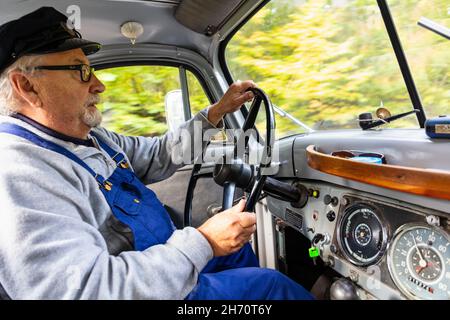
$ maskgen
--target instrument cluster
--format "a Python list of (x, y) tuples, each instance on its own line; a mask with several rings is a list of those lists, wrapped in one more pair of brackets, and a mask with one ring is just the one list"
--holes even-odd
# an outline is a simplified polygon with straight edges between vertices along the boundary
[[(311, 246), (319, 250), (321, 261), (351, 283), (351, 287), (357, 288), (358, 296), (362, 299), (411, 299), (450, 300), (450, 215), (444, 212), (422, 207), (399, 200), (321, 182), (302, 182), (310, 193), (307, 205), (301, 208), (294, 207), (284, 201), (273, 198), (268, 199), (268, 208), (275, 218), (295, 229), (312, 242)], [(277, 248), (280, 256), (285, 256), (284, 245)], [(345, 289), (350, 287), (348, 283), (343, 287), (342, 283), (333, 288)], [(282, 234), (275, 234), (281, 239), (277, 242), (283, 243)]]
[[(403, 208), (352, 197), (347, 197), (347, 205), (341, 208), (340, 220), (337, 225), (336, 236), (337, 243), (343, 256), (354, 265), (360, 268), (367, 268), (371, 266), (387, 267), (391, 281), (408, 299), (419, 299), (446, 300), (450, 299), (450, 239), (448, 231), (439, 226), (426, 223), (425, 217), (407, 211)], [(416, 216), (413, 222), (409, 221), (412, 213)]]

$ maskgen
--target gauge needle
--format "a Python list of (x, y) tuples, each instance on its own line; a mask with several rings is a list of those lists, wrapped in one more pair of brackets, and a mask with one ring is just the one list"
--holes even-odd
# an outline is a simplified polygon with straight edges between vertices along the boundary
[[(414, 245), (418, 254), (420, 258), (419, 265), (421, 268), (421, 270), (427, 266), (427, 262), (424, 258), (420, 250), (417, 245), (417, 243), (415, 239), (414, 235), (411, 235), (413, 239), (414, 243)], [(420, 272), (419, 270), (418, 272)]]
[(424, 268), (425, 270), (425, 267), (419, 266), (417, 266), (416, 269), (416, 273), (419, 274), (420, 274), (420, 273)]

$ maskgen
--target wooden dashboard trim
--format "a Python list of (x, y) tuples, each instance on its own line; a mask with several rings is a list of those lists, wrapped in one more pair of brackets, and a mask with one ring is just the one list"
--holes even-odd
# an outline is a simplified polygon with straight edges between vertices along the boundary
[(450, 172), (441, 170), (429, 169), (382, 164), (376, 164), (354, 161), (344, 158), (333, 156), (319, 152), (314, 145), (309, 145), (306, 149), (308, 165), (312, 168), (325, 173), (352, 180), (390, 189), (423, 196), (428, 197), (450, 200)]

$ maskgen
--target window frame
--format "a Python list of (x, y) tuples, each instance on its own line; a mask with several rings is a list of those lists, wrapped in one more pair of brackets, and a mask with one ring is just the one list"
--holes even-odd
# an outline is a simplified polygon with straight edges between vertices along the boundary
[[(247, 16), (243, 20), (237, 24), (233, 30), (228, 34), (225, 37), (219, 44), (217, 52), (217, 55), (220, 68), (225, 79), (229, 86), (234, 82), (230, 71), (227, 65), (225, 55), (225, 51), (227, 46), (229, 42), (240, 29), (261, 10), (270, 0), (264, 0)], [(250, 112), (249, 111), (245, 104), (239, 109), (245, 120)], [(256, 132), (256, 137), (257, 141), (264, 143), (265, 140), (263, 138), (256, 127), (255, 124), (252, 129)]]
[[(236, 26), (220, 43), (218, 49), (218, 59), (221, 70), (229, 86), (233, 83), (233, 78), (226, 62), (225, 53), (226, 48), (229, 42), (241, 28), (261, 10), (267, 3), (272, 0), (264, 0), (247, 16), (240, 22)], [(245, 104), (244, 107), (240, 109), (245, 119), (249, 112)], [(257, 132), (256, 128), (254, 128)]]

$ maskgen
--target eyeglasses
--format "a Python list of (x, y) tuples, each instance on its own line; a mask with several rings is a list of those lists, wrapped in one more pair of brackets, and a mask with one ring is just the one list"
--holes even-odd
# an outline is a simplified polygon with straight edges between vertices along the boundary
[(78, 70), (80, 73), (80, 78), (82, 82), (89, 82), (93, 73), (94, 73), (95, 69), (85, 64), (80, 64), (76, 65), (69, 65), (47, 66), (39, 66), (33, 67), (34, 69), (39, 70)]
[(342, 150), (338, 151), (335, 151), (330, 154), (333, 156), (344, 158), (364, 157), (379, 158), (383, 164), (386, 164), (386, 160), (384, 155), (380, 153), (368, 152), (359, 151), (353, 150)]

